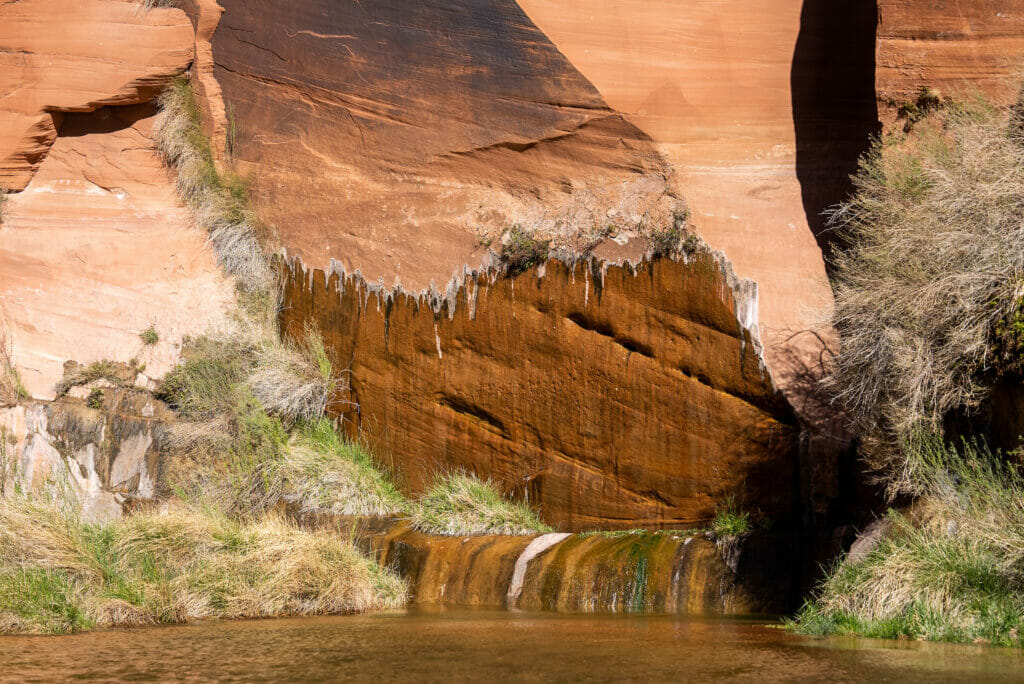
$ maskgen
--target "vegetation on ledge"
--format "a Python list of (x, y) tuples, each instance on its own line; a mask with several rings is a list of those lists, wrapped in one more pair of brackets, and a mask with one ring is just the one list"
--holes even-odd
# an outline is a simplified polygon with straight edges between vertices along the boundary
[(947, 446), (937, 437), (920, 437), (903, 452), (921, 495), (911, 514), (889, 513), (889, 529), (864, 558), (840, 562), (821, 586), (814, 600), (804, 607), (790, 626), (805, 634), (854, 634), (872, 637), (972, 642), (1024, 646), (1024, 481), (1016, 467), (984, 448), (967, 442), (958, 450)]
[(118, 627), (212, 619), (348, 613), (403, 605), (406, 589), (404, 582), (361, 554), (346, 540), (329, 534), (298, 529), (280, 517), (268, 516), (244, 523), (220, 515), (176, 508), (161, 512), (138, 512), (123, 520), (99, 524), (86, 524), (57, 502), (37, 500), (17, 495), (0, 500), (0, 633), (66, 633), (97, 627)]
[(488, 480), (481, 480), (474, 475), (456, 472), (438, 476), (432, 488), (413, 506), (412, 515), (413, 524), (417, 529), (430, 534), (451, 535), (500, 534), (515, 535), (551, 532), (551, 528), (544, 524), (533, 510), (524, 504), (508, 501), (501, 496), (494, 483)]

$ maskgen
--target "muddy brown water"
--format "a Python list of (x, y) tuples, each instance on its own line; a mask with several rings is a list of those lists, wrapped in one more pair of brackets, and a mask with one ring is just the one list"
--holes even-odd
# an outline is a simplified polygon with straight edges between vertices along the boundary
[(97, 632), (63, 637), (0, 637), (0, 678), (4, 681), (355, 681), (393, 682), (532, 681), (554, 682), (693, 681), (899, 682), (968, 681), (972, 684), (1024, 679), (1024, 657), (1017, 651), (984, 647), (845, 639), (810, 639), (765, 627), (763, 620), (577, 615), (491, 611), (420, 611), (359, 616), (210, 623), (182, 626)]

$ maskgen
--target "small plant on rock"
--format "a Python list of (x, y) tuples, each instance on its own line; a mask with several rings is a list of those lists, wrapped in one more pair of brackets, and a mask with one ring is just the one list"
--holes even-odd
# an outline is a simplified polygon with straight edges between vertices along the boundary
[(530, 268), (544, 261), (548, 258), (550, 246), (550, 240), (540, 240), (524, 230), (521, 226), (516, 224), (506, 233), (502, 248), (501, 257), (506, 273), (511, 276), (516, 276), (526, 271)]
[(90, 408), (98, 410), (103, 408), (105, 398), (105, 394), (103, 390), (99, 388), (93, 388), (90, 393), (87, 399), (87, 404)]
[(147, 329), (140, 333), (139, 336), (144, 345), (151, 346), (158, 344), (160, 338), (159, 334), (153, 325), (150, 325)]
[(716, 510), (716, 514), (711, 525), (712, 532), (720, 539), (725, 539), (739, 537), (751, 531), (750, 513), (741, 508), (735, 497), (730, 494)]

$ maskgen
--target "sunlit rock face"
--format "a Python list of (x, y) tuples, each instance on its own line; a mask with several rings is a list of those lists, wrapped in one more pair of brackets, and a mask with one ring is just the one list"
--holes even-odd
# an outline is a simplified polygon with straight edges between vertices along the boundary
[(156, 8), (144, 13), (140, 3), (123, 0), (19, 0), (0, 2), (0, 108), (0, 187), (10, 190), (22, 190), (45, 157), (56, 136), (61, 112), (88, 112), (107, 105), (130, 105), (149, 101), (172, 76), (185, 70), (193, 60), (194, 30), (185, 14), (178, 9)]
[(236, 126), (236, 157), (254, 173), (262, 214), (277, 227), (287, 251), (313, 267), (327, 267), (333, 259), (389, 285), (397, 281), (414, 290), (443, 283), (466, 264), (477, 265), (486, 251), (480, 237), (520, 224), (578, 245), (611, 223), (625, 227), (669, 225), (674, 204), (668, 180), (671, 170), (645, 133), (608, 106), (599, 93), (511, 0), (339, 2), (316, 0), (289, 3), (224, 0), (226, 10), (213, 40), (215, 73)]
[(916, 0), (878, 0), (878, 39), (876, 85), (880, 116), (886, 124), (894, 121), (901, 106), (915, 101), (922, 87), (932, 88), (939, 96), (969, 97), (980, 92), (1004, 104), (1018, 98), (1024, 52), (1024, 3), (1019, 0), (972, 0), (968, 2)]
[(795, 419), (766, 372), (748, 322), (756, 315), (756, 291), (752, 283), (737, 281), (713, 254), (699, 252), (686, 261), (661, 260), (633, 267), (590, 262), (569, 266), (556, 261), (512, 279), (485, 274), (471, 275), (433, 299), (373, 288), (359, 277), (298, 270), (290, 274), (282, 316), (283, 330), (296, 331), (312, 320), (323, 332), (333, 359), (345, 369), (352, 389), (333, 407), (370, 440), (376, 452), (393, 461), (409, 491), (423, 491), (439, 469), (462, 468), (492, 478), (540, 507), (545, 520), (563, 529), (701, 526), (730, 495), (777, 519), (792, 519), (798, 495)]
[[(0, 345), (16, 366), (29, 393), (36, 398), (51, 399), (65, 361), (138, 360), (157, 378), (177, 361), (180, 338), (222, 325), (233, 297), (231, 281), (222, 275), (204, 238), (176, 196), (173, 177), (158, 156), (153, 139), (156, 110), (151, 100), (169, 80), (193, 64), (197, 35), (189, 18), (181, 9), (155, 8), (145, 12), (140, 3), (117, 0), (89, 0), (71, 3), (46, 0), (0, 3), (0, 187), (13, 191), (4, 204), (0, 236)], [(151, 326), (159, 333), (158, 344), (144, 346), (138, 334)]]

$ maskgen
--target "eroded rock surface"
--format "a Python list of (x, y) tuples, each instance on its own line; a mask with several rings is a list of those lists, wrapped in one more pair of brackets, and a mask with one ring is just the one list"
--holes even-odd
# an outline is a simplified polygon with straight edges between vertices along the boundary
[(327, 268), (332, 258), (388, 285), (398, 281), (413, 291), (446, 281), (466, 264), (477, 266), (486, 251), (480, 241), (518, 223), (581, 244), (614, 223), (626, 233), (640, 225), (670, 225), (677, 200), (671, 196), (668, 165), (644, 133), (613, 110), (512, 0), (480, 2), (435, 0), (413, 3), (391, 0), (368, 3), (307, 0), (285, 4), (263, 0), (221, 0), (226, 10), (213, 39), (216, 74), (237, 127), (237, 159), (254, 171), (262, 215), (277, 226), (286, 249), (312, 267)]
[[(234, 294), (231, 281), (223, 276), (204, 237), (176, 196), (171, 178), (152, 144), (153, 107), (142, 105), (134, 107), (106, 108), (92, 114), (67, 114), (53, 148), (25, 191), (9, 196), (0, 230), (0, 326), (7, 327), (14, 362), (28, 391), (37, 398), (52, 399), (66, 359), (87, 363), (100, 360), (127, 361), (136, 357), (153, 377), (160, 377), (177, 361), (181, 337), (215, 328), (224, 322)], [(152, 325), (160, 339), (155, 345), (146, 345), (138, 335)]]
[(748, 326), (756, 317), (756, 291), (752, 284), (735, 281), (713, 254), (700, 253), (687, 262), (662, 260), (633, 267), (578, 263), (574, 268), (553, 260), (540, 275), (534, 270), (515, 279), (469, 276), (464, 286), (432, 300), (370, 288), (357, 276), (296, 271), (287, 286), (282, 320), (285, 331), (301, 331), (306, 321), (318, 323), (337, 367), (349, 370), (351, 392), (334, 409), (358, 425), (378, 453), (392, 460), (409, 490), (422, 491), (439, 469), (464, 468), (494, 479), (540, 506), (545, 521), (567, 530), (624, 527), (687, 527), (705, 523), (730, 494), (778, 520), (791, 517), (797, 494), (794, 418), (765, 370)]
[(15, 487), (76, 502), (84, 519), (90, 522), (121, 517), (123, 504), (130, 499), (149, 499), (155, 495), (159, 471), (158, 452), (170, 411), (146, 392), (110, 389), (101, 409), (88, 408), (82, 400), (64, 398), (52, 404), (31, 403), (0, 410), (0, 494), (10, 494)]
[(933, 88), (941, 96), (971, 96), (973, 92), (981, 92), (1000, 102), (1011, 102), (1017, 97), (1024, 54), (1024, 3), (1019, 0), (973, 0), (969, 2), (921, 0), (879, 0), (878, 59), (876, 83), (880, 114), (887, 124), (894, 121), (902, 104), (915, 102), (921, 87)]
[(18, 191), (25, 187), (55, 139), (62, 112), (89, 112), (106, 105), (131, 105), (149, 101), (170, 78), (186, 69), (193, 59), (194, 32), (184, 12), (173, 8), (156, 8), (144, 12), (141, 3), (133, 0), (6, 0), (0, 3), (0, 187)]

